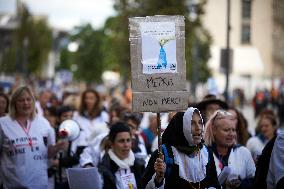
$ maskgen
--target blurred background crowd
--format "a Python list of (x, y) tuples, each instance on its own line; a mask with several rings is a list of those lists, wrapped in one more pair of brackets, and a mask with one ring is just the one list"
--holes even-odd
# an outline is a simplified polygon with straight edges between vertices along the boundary
[[(49, 21), (49, 16), (43, 13), (38, 13), (32, 1), (26, 0), (8, 1), (0, 0), (0, 116), (5, 116), (8, 112), (9, 97), (19, 86), (26, 85), (30, 86), (36, 99), (35, 106), (38, 114), (46, 118), (57, 134), (59, 124), (64, 120), (72, 118), (81, 125), (83, 139), (77, 140), (70, 144), (66, 154), (57, 155), (50, 163), (49, 174), (52, 183), (64, 185), (64, 175), (58, 174), (59, 167), (64, 168), (88, 164), (88, 156), (82, 152), (91, 143), (100, 143), (109, 131), (109, 126), (119, 121), (124, 121), (128, 123), (134, 136), (132, 149), (136, 157), (147, 159), (151, 153), (157, 149), (157, 115), (149, 112), (135, 113), (131, 111), (132, 99), (130, 77), (130, 63), (128, 17), (154, 15), (184, 15), (186, 26), (185, 52), (187, 83), (189, 94), (188, 104), (198, 108), (201, 112), (205, 121), (218, 109), (225, 109), (235, 116), (239, 144), (248, 148), (256, 162), (267, 142), (274, 137), (284, 126), (284, 55), (282, 50), (284, 46), (284, 24), (283, 1), (277, 0), (258, 1), (244, 0), (195, 0), (170, 1), (161, 0), (157, 1), (145, 0), (141, 1), (123, 0), (112, 1), (111, 6), (115, 13), (107, 18), (102, 26), (95, 25), (91, 22), (76, 23), (74, 27), (65, 27), (64, 23), (55, 27)], [(175, 112), (161, 113), (161, 122), (162, 130), (166, 129), (168, 124)], [(12, 2), (13, 11), (4, 8)], [(228, 59), (223, 55), (230, 55)], [(100, 141), (93, 141), (96, 137)]]

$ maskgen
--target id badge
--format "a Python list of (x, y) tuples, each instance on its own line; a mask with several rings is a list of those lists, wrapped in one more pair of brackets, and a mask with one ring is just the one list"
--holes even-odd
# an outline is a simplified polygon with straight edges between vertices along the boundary
[(137, 187), (135, 177), (133, 173), (127, 173), (129, 174), (122, 175), (121, 178), (123, 186), (123, 189), (137, 189)]

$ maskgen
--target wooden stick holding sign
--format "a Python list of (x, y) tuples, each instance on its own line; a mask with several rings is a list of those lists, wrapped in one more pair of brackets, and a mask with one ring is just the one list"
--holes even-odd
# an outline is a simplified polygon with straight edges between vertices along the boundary
[(131, 61), (131, 75), (132, 97), (132, 112), (153, 112), (157, 113), (158, 150), (161, 158), (162, 157), (161, 120), (160, 112), (177, 111), (186, 109), (188, 105), (188, 93), (186, 86), (185, 45), (185, 24), (183, 16), (162, 16), (153, 16), (129, 18), (129, 34)]
[(158, 142), (158, 149), (159, 157), (162, 158), (162, 145), (161, 130), (161, 124), (160, 113), (157, 113), (157, 128)]

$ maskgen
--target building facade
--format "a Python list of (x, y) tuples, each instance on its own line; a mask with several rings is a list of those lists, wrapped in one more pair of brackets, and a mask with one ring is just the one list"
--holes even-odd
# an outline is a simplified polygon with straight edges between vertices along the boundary
[[(279, 6), (284, 4), (277, 0), (230, 0), (230, 47), (232, 50), (230, 79), (229, 86), (230, 91), (236, 88), (242, 88), (247, 96), (251, 97), (257, 89), (270, 88), (273, 83), (277, 82), (284, 73), (284, 59), (280, 47), (283, 45), (284, 37), (281, 33), (283, 26), (281, 25), (281, 10)], [(227, 6), (228, 0), (207, 0), (205, 7), (205, 14), (202, 19), (204, 26), (211, 34), (213, 41), (211, 48), (211, 57), (208, 63), (213, 73), (213, 77), (218, 85), (220, 93), (224, 91), (226, 81), (224, 72), (221, 65), (221, 49), (226, 48), (227, 17)], [(279, 13), (275, 16), (277, 8)], [(280, 21), (276, 22), (276, 18)]]

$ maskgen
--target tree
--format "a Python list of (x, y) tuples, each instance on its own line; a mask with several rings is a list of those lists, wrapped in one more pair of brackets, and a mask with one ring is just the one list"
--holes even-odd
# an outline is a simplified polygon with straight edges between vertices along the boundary
[(33, 74), (37, 76), (40, 76), (44, 63), (46, 63), (51, 46), (52, 40), (52, 34), (50, 29), (47, 24), (45, 19), (34, 19), (25, 5), (20, 3), (17, 8), (17, 19), (19, 24), (17, 29), (13, 32), (12, 37), (12, 45), (4, 52), (2, 62), (3, 67), (2, 71), (5, 73), (12, 74), (16, 72), (19, 72), (27, 76), (29, 74)]
[(198, 67), (199, 81), (204, 82), (210, 77), (210, 72), (207, 66), (207, 61), (210, 57), (209, 46), (211, 42), (209, 34), (202, 26), (200, 16), (204, 13), (202, 8), (206, 2), (205, 0), (200, 0), (198, 4), (195, 6), (196, 18), (194, 21), (188, 19), (190, 13), (188, 1), (184, 0), (158, 0), (154, 1), (150, 0), (116, 0), (114, 7), (118, 14), (114, 17), (109, 18), (106, 23), (104, 28), (108, 34), (109, 41), (106, 45), (106, 49), (109, 49), (107, 53), (111, 55), (108, 62), (112, 62), (119, 67), (121, 72), (126, 77), (130, 77), (130, 66), (129, 43), (128, 18), (136, 16), (167, 15), (184, 15), (186, 26), (185, 32), (186, 31), (185, 51), (187, 67), (187, 78), (190, 79), (193, 72), (192, 64), (194, 60), (192, 55), (192, 51), (194, 44), (194, 40), (198, 44), (199, 58)]
[(70, 36), (70, 40), (79, 43), (79, 49), (74, 53), (63, 50), (61, 54), (61, 67), (68, 67), (68, 65), (75, 64), (77, 69), (74, 73), (76, 79), (86, 81), (90, 83), (94, 81), (100, 81), (102, 72), (107, 69), (119, 71), (126, 81), (130, 78), (130, 50), (129, 41), (128, 18), (136, 16), (159, 15), (184, 15), (186, 24), (186, 48), (185, 50), (187, 66), (187, 75), (190, 79), (193, 71), (192, 64), (194, 60), (192, 55), (193, 43), (195, 40), (198, 45), (199, 53), (199, 68), (197, 72), (199, 73), (199, 81), (205, 82), (210, 75), (210, 73), (207, 67), (207, 61), (210, 55), (209, 52), (209, 46), (211, 42), (209, 35), (202, 27), (200, 17), (203, 13), (203, 6), (206, 1), (198, 1), (200, 2), (196, 7), (197, 20), (191, 21), (188, 19), (189, 11), (186, 0), (158, 0), (154, 1), (148, 0), (116, 0), (114, 6), (114, 7), (118, 15), (108, 18), (103, 29), (101, 30), (93, 30), (89, 24), (80, 26), (76, 28), (76, 34)]
[(123, 14), (119, 15), (115, 17), (109, 18), (106, 22), (104, 30), (105, 31), (107, 36), (106, 37), (104, 49), (105, 56), (103, 57), (106, 57), (105, 61), (108, 66), (108, 68), (118, 70), (121, 74), (123, 76), (126, 78), (130, 78), (130, 51), (128, 35), (128, 13), (126, 12)]
[(71, 70), (72, 64), (71, 56), (67, 48), (62, 48), (60, 54), (60, 63), (56, 68), (56, 70)]
[[(102, 40), (104, 40), (104, 34), (102, 30), (94, 31), (90, 24), (87, 24), (76, 28), (77, 32), (76, 34), (71, 36), (69, 40), (78, 42), (79, 46), (77, 51), (69, 54), (70, 61), (73, 61), (77, 68), (78, 69), (74, 71), (74, 75), (77, 80), (82, 80), (88, 82), (86, 83), (99, 82), (101, 79), (101, 74), (104, 68), (103, 59), (104, 54), (102, 51), (103, 45)], [(74, 57), (72, 59), (72, 53)]]
[(14, 48), (5, 48), (3, 54), (3, 58), (1, 60), (0, 64), (1, 70), (0, 72), (4, 73), (10, 75), (8, 74), (12, 74), (15, 73), (16, 67), (16, 49)]
[(44, 20), (40, 20), (36, 21), (33, 21), (31, 26), (30, 31), (27, 36), (29, 41), (28, 48), (28, 66), (27, 68), (29, 73), (34, 73), (38, 76), (40, 76), (43, 66), (46, 62), (48, 58), (48, 55), (51, 49), (52, 41), (52, 35), (51, 31), (47, 25), (46, 21)]

